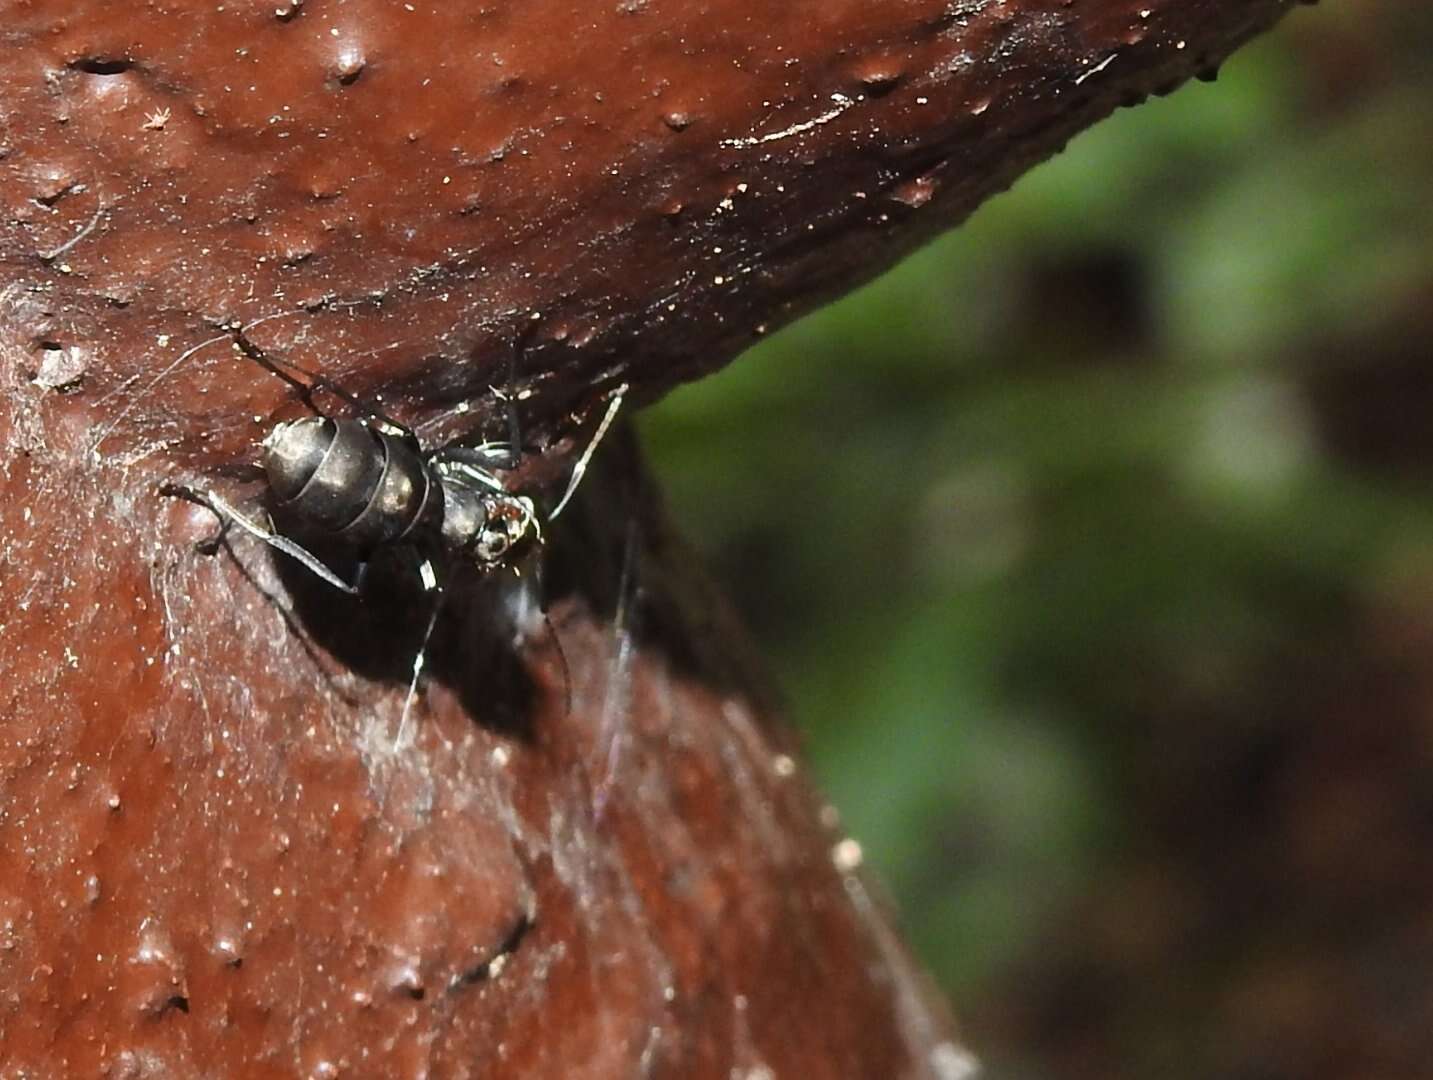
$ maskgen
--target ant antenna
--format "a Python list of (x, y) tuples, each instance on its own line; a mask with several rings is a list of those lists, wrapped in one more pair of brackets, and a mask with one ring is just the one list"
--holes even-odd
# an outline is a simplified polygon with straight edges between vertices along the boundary
[[(572, 708), (572, 681), (570, 665), (560, 637), (548, 611), (544, 583), (546, 575), (545, 563), (540, 559), (533, 561), (533, 589), (523, 591), (521, 612), (514, 612), (513, 617), (519, 628), (516, 643), (526, 641), (526, 631), (520, 627), (528, 622), (534, 597), (547, 634), (556, 650), (563, 678), (565, 709), (564, 715), (570, 715)], [(521, 569), (513, 565), (512, 570), (516, 577), (521, 577)], [(539, 524), (535, 517), (534, 524)]]
[(565, 492), (552, 512), (548, 516), (549, 521), (556, 519), (572, 497), (581, 481), (591, 459), (617, 414), (629, 389), (629, 384), (624, 382), (617, 387), (604, 415), (591, 440), (574, 467)]

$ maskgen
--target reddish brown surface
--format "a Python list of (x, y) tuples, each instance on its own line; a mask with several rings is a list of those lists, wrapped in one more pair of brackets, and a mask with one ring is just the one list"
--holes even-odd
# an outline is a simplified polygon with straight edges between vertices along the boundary
[[(832, 843), (738, 644), (651, 507), (637, 508), (633, 459), (558, 533), (548, 581), (570, 681), (539, 619), (510, 608), (511, 591), (459, 586), (440, 630), (414, 748), (391, 743), (422, 610), (400, 568), (364, 603), (346, 603), (242, 537), (216, 558), (195, 550), (214, 517), (157, 489), (173, 478), (250, 498), (254, 441), (289, 404), (284, 385), (229, 348), (234, 335), (384, 398), (433, 443), (484, 428), (521, 336), (516, 386), (534, 445), (564, 436), (621, 379), (642, 399), (723, 362), (753, 334), (878, 267), (967, 210), (1112, 106), (1206, 67), (1285, 8), (1279, 0), (991, 3), (898, 2), (490, 4), (120, 4), (0, 3), (0, 346), (4, 359), (0, 643), (6, 700), (0, 757), (0, 1056), (9, 1071), (78, 1076), (763, 1075), (953, 1075), (960, 1057), (857, 879), (832, 866)], [(629, 520), (646, 540), (634, 581), (644, 598), (625, 632), (611, 625)]]

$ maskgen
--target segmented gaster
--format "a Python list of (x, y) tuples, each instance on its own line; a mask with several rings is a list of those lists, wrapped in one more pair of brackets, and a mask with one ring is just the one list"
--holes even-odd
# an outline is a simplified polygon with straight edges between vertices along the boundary
[(310, 417), (277, 426), (266, 440), (263, 462), (278, 513), (329, 534), (358, 550), (368, 550), (430, 531), (443, 517), (443, 487), (408, 439), (359, 420)]

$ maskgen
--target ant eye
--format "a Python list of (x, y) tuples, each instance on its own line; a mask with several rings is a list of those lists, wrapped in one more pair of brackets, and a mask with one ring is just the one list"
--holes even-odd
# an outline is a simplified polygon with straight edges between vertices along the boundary
[(506, 529), (496, 529), (488, 528), (483, 531), (476, 547), (477, 554), (480, 560), (485, 563), (491, 563), (501, 560), (510, 546), (510, 539)]

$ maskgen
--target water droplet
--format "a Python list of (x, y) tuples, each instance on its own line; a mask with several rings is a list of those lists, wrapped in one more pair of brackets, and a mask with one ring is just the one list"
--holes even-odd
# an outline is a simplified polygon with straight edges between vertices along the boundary
[(903, 182), (894, 189), (892, 196), (895, 200), (913, 209), (922, 207), (928, 203), (934, 195), (937, 187), (937, 181), (932, 177), (928, 175)]

